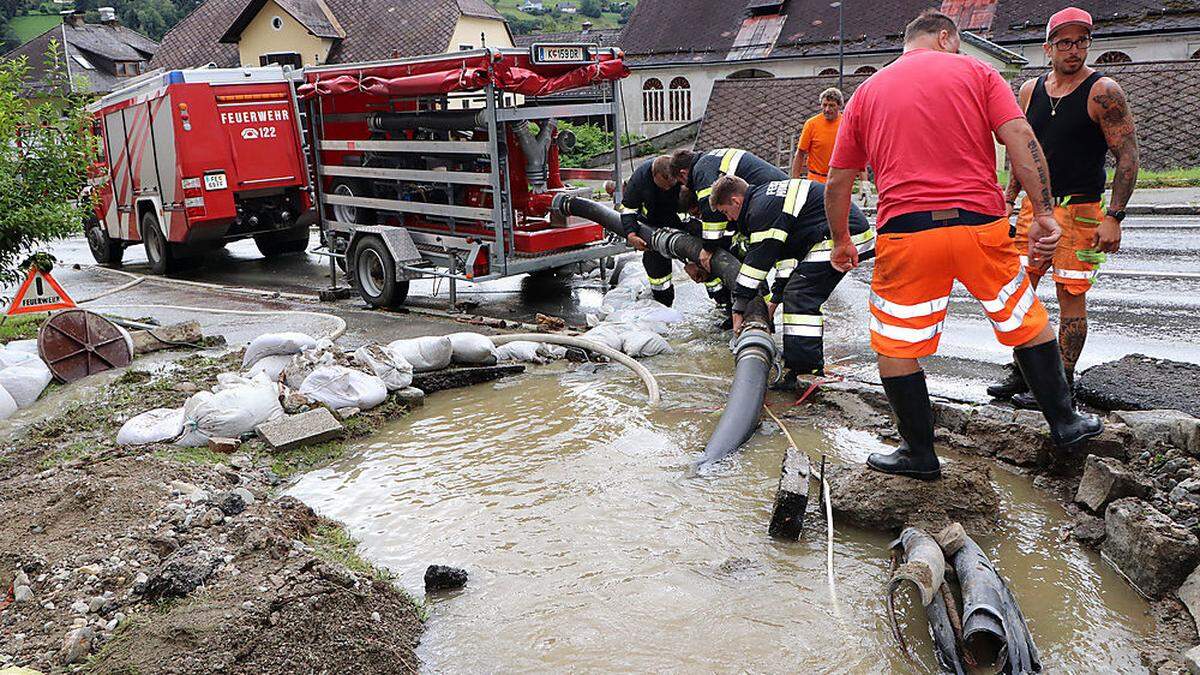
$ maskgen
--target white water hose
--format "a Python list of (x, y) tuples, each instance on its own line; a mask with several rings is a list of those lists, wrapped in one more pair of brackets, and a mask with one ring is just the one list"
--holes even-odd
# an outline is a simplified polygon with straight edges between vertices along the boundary
[(106, 310), (110, 311), (125, 309), (159, 309), (185, 311), (201, 313), (252, 316), (272, 316), (285, 315), (304, 316), (332, 320), (335, 328), (326, 335), (332, 342), (344, 334), (347, 328), (347, 322), (336, 315), (298, 310), (238, 310), (203, 307), (182, 306), (163, 304), (124, 304), (122, 305), (107, 305), (97, 306), (92, 309)]
[(572, 336), (537, 333), (526, 333), (524, 334), (509, 334), (492, 336), (493, 343), (497, 346), (516, 341), (528, 341), (554, 344), (588, 350), (602, 355), (627, 367), (640, 377), (646, 387), (649, 403), (657, 406), (661, 400), (659, 386), (653, 373), (644, 366), (625, 354), (602, 344), (583, 338)]

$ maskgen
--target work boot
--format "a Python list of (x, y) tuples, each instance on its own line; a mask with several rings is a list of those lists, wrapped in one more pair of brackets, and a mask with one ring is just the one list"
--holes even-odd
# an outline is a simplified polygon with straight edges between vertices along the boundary
[(999, 383), (989, 386), (986, 390), (989, 396), (998, 399), (1008, 399), (1016, 395), (1028, 392), (1028, 387), (1018, 367), (1014, 361), (1004, 365), (1005, 373), (1004, 379)]
[(941, 477), (940, 464), (933, 445), (934, 437), (933, 414), (923, 370), (909, 375), (882, 378), (883, 386), (891, 407), (897, 418), (897, 426), (903, 442), (890, 454), (872, 453), (867, 460), (868, 467), (876, 471), (924, 480), (936, 480)]
[(1014, 354), (1033, 395), (1049, 425), (1052, 440), (1057, 447), (1065, 448), (1100, 434), (1103, 430), (1103, 424), (1099, 417), (1089, 414), (1081, 414), (1076, 411), (1071, 391), (1061, 358), (1057, 339), (1036, 346), (1015, 350)]
[[(1037, 400), (1031, 392), (1027, 391), (1023, 393), (1013, 395), (1010, 400), (1015, 408), (1027, 410), (1041, 410), (1040, 405)], [(1074, 392), (1073, 373), (1069, 371), (1064, 371), (1068, 385), (1068, 388), (1071, 393), (1072, 402), (1074, 405)]]

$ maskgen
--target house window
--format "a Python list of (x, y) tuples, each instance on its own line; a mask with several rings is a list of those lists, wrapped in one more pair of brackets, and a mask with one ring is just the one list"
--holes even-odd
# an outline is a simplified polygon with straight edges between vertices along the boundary
[(474, 49), (473, 45), (465, 44), (460, 44), (458, 47), (460, 51), (471, 51)]
[(119, 77), (131, 77), (136, 76), (144, 72), (143, 65), (141, 62), (115, 62), (114, 67), (115, 75)]
[(683, 77), (676, 77), (670, 82), (669, 91), (669, 121), (691, 121), (691, 90), (689, 81)]
[(746, 69), (740, 70), (729, 75), (727, 79), (752, 79), (769, 78), (774, 77), (773, 74), (768, 71), (754, 68), (750, 68)]
[(260, 55), (260, 66), (266, 66), (276, 64), (283, 66), (288, 66), (299, 69), (303, 66), (302, 58), (300, 54), (293, 52), (283, 52), (279, 53), (271, 53)]
[(839, 73), (838, 69), (830, 67), (822, 70), (818, 73), (818, 76), (837, 76)]
[(1119, 51), (1108, 51), (1101, 54), (1097, 59), (1095, 63), (1100, 64), (1105, 64), (1128, 63), (1132, 62), (1132, 58), (1126, 53)]
[(73, 55), (73, 59), (82, 67), (88, 70), (95, 70), (95, 66), (87, 60), (81, 55)]
[(877, 72), (877, 68), (868, 65), (866, 66), (861, 66), (853, 72), (857, 75), (869, 75), (873, 74)]
[(664, 121), (665, 117), (664, 112), (664, 94), (662, 82), (656, 78), (650, 78), (644, 82), (642, 89), (643, 97), (643, 119), (648, 122), (659, 122)]
[(271, 25), (274, 30), (278, 31), (282, 30), (284, 24), (282, 18), (279, 16), (274, 16), (271, 20)]

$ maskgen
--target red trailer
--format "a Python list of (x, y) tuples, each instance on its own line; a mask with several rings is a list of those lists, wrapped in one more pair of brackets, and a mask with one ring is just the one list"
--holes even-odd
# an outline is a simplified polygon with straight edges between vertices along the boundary
[(168, 273), (181, 256), (251, 236), (266, 257), (306, 250), (310, 225), (315, 222), (291, 74), (277, 67), (183, 70), (151, 75), (88, 106), (94, 119), (93, 132), (103, 145), (97, 163), (91, 167), (89, 186), (96, 197), (94, 214), (85, 227), (91, 251), (99, 264), (120, 265), (125, 247), (143, 241), (153, 272)]

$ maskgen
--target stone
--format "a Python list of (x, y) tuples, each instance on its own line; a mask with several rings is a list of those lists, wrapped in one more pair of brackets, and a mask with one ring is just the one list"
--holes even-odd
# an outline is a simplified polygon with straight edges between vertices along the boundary
[(199, 391), (199, 387), (194, 383), (189, 381), (185, 381), (176, 384), (173, 388), (173, 391), (190, 394), (195, 393)]
[(153, 600), (175, 597), (184, 597), (204, 583), (214, 572), (219, 563), (207, 551), (184, 548), (174, 554), (165, 561), (161, 569), (146, 582), (145, 595)]
[(352, 418), (358, 415), (362, 411), (356, 407), (346, 407), (344, 408), (339, 408), (336, 412), (338, 419), (345, 420)]
[(445, 590), (451, 590), (461, 588), (467, 583), (468, 573), (464, 570), (452, 567), (439, 565), (430, 565), (427, 569), (424, 576), (425, 588), (427, 592)]
[(1110, 416), (1128, 426), (1139, 443), (1145, 446), (1151, 446), (1155, 444), (1171, 444), (1186, 450), (1190, 435), (1200, 422), (1197, 418), (1188, 413), (1177, 410), (1155, 409), (1157, 410), (1124, 410), (1114, 411)]
[(235, 492), (227, 492), (219, 495), (216, 500), (218, 510), (227, 516), (235, 516), (245, 510), (246, 504), (242, 496)]
[(210, 527), (222, 524), (224, 521), (224, 514), (221, 508), (215, 507), (211, 507), (205, 514), (201, 521), (201, 525), (205, 527)]
[(990, 468), (986, 464), (962, 461), (949, 462), (942, 460), (942, 479), (935, 481), (924, 481), (881, 473), (867, 468), (864, 464), (827, 466), (827, 471), (833, 512), (853, 525), (876, 530), (890, 530), (911, 525), (938, 531), (951, 522), (960, 522), (969, 529), (988, 529), (993, 527), (999, 509), (1000, 499), (991, 479)]
[(1190, 532), (1147, 503), (1137, 498), (1126, 498), (1110, 503), (1105, 513), (1106, 537), (1101, 551), (1141, 593), (1157, 600), (1165, 597), (1179, 587), (1193, 570), (1200, 559), (1200, 541)]
[(1102, 410), (1176, 410), (1200, 417), (1200, 365), (1149, 357), (1135, 353), (1116, 361), (1097, 365), (1082, 372), (1077, 379), (1076, 394), (1081, 401)]
[(398, 401), (409, 407), (419, 407), (424, 405), (426, 394), (422, 389), (411, 386), (394, 392), (393, 395)]
[(183, 496), (184, 500), (191, 503), (199, 503), (208, 501), (209, 497), (208, 492), (192, 484), (177, 480), (170, 482), (170, 490)]
[(1200, 628), (1200, 567), (1196, 567), (1191, 573), (1177, 591), (1177, 596), (1188, 610), (1199, 630)]
[(1173, 502), (1182, 502), (1187, 501), (1194, 505), (1200, 505), (1200, 479), (1194, 478), (1189, 478), (1178, 483), (1171, 491), (1168, 498)]
[(520, 374), (526, 371), (524, 364), (476, 367), (453, 368), (427, 373), (418, 373), (414, 375), (413, 386), (429, 394), (448, 389), (466, 387), (493, 381), (506, 376)]
[(268, 446), (277, 451), (284, 452), (307, 445), (325, 442), (339, 437), (343, 432), (344, 428), (328, 409), (321, 407), (296, 415), (287, 415), (277, 420), (259, 425), (255, 430)]
[(81, 662), (90, 654), (94, 631), (89, 627), (81, 627), (68, 632), (64, 638), (62, 647), (59, 653), (59, 658), (62, 664), (67, 665)]
[(14, 587), (14, 602), (19, 604), (31, 602), (33, 601), (34, 595), (30, 586), (26, 585), (23, 585)]
[(108, 603), (108, 602), (104, 597), (96, 596), (88, 600), (88, 613), (101, 613)]
[(936, 427), (947, 429), (952, 432), (960, 433), (965, 429), (967, 421), (972, 414), (972, 407), (966, 405), (934, 399), (931, 401), (933, 408)]
[(1081, 504), (1094, 513), (1102, 513), (1107, 506), (1114, 501), (1127, 497), (1148, 498), (1153, 490), (1149, 482), (1134, 474), (1122, 463), (1114, 459), (1088, 455), (1085, 461), (1083, 473), (1080, 483), (1075, 495), (1075, 501)]
[(256, 501), (254, 495), (246, 488), (239, 487), (231, 491), (231, 493), (241, 498), (244, 504), (247, 506), (253, 505)]
[(87, 602), (81, 601), (77, 601), (71, 604), (70, 609), (74, 612), (78, 614), (87, 614), (89, 611), (89, 606)]
[(1196, 646), (1186, 651), (1182, 656), (1184, 664), (1190, 675), (1200, 675), (1200, 646)]
[(240, 439), (231, 438), (211, 437), (208, 443), (208, 449), (214, 452), (222, 454), (232, 454), (238, 449), (241, 444)]
[(30, 586), (30, 581), (28, 575), (23, 571), (18, 571), (14, 577), (12, 584), (14, 586)]
[(809, 480), (811, 469), (807, 455), (794, 448), (788, 448), (785, 452), (771, 519), (768, 530), (770, 536), (796, 541), (802, 533), (804, 517), (808, 502)]
[(307, 397), (294, 390), (289, 390), (282, 400), (282, 406), (286, 414), (298, 414), (306, 411), (311, 408), (311, 403)]
[(1084, 514), (1080, 514), (1071, 530), (1071, 537), (1082, 544), (1093, 547), (1099, 547), (1105, 537), (1105, 521), (1101, 518)]

